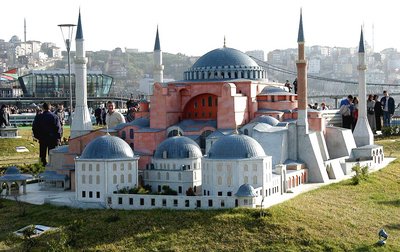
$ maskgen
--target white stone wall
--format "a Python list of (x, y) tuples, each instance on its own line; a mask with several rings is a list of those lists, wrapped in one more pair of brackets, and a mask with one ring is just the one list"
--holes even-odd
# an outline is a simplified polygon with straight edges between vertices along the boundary
[(263, 157), (265, 158), (252, 159), (230, 160), (222, 160), (203, 158), (202, 171), (203, 174), (202, 181), (203, 196), (233, 196), (242, 184), (248, 184), (253, 186), (253, 188), (258, 188), (260, 187), (265, 188), (261, 191), (264, 193), (270, 178), (269, 174), (272, 174), (271, 157)]
[(157, 159), (153, 158), (152, 163), (152, 168), (144, 170), (144, 184), (151, 185), (153, 192), (162, 192), (162, 186), (167, 185), (172, 189), (178, 192), (178, 194), (186, 194), (186, 192), (191, 186), (194, 190), (196, 186), (196, 193), (201, 193), (201, 158), (170, 159)]
[(113, 192), (124, 187), (134, 187), (138, 185), (138, 170), (137, 159), (129, 160), (115, 160), (111, 161), (97, 160), (90, 160), (88, 159), (84, 160), (76, 159), (75, 162), (76, 197), (78, 201), (89, 202), (104, 202), (105, 195)]

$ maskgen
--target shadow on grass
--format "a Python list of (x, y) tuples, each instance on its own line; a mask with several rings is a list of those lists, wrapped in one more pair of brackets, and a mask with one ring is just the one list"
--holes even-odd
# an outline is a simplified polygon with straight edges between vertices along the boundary
[(399, 200), (385, 201), (379, 201), (378, 204), (380, 204), (392, 206), (400, 207), (400, 198)]
[(385, 225), (385, 229), (390, 230), (400, 230), (400, 224), (387, 224), (389, 225)]

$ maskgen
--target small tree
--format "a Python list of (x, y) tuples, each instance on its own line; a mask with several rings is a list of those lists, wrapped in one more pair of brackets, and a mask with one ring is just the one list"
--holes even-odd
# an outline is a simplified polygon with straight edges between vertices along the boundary
[(361, 183), (361, 181), (366, 180), (368, 179), (369, 173), (368, 175), (369, 170), (368, 166), (361, 167), (358, 163), (357, 165), (353, 166), (352, 169), (355, 173), (352, 178), (352, 183), (353, 185), (357, 185)]
[(186, 196), (195, 196), (195, 194), (192, 187), (189, 187), (187, 191), (186, 192)]

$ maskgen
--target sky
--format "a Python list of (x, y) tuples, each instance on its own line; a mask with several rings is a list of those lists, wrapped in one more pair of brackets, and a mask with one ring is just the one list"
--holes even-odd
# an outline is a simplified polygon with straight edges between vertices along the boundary
[[(233, 0), (135, 0), (62, 0), (21, 0), (17, 1), (2, 1), (2, 12), (0, 16), (0, 38), (9, 41), (14, 34), (24, 40), (24, 17), (27, 25), (27, 40), (35, 40), (43, 42), (55, 42), (61, 49), (66, 50), (58, 24), (77, 23), (79, 10), (81, 9), (83, 33), (87, 51), (112, 50), (117, 47), (135, 49), (142, 51), (153, 51), (156, 31), (158, 25), (162, 52), (180, 53), (190, 56), (200, 56), (214, 49), (222, 47), (226, 36), (226, 46), (243, 51), (256, 50), (264, 50), (265, 54), (275, 49), (296, 48), (300, 9), (302, 9), (304, 33), (306, 46), (320, 45), (334, 47), (357, 47), (359, 42), (361, 26), (363, 26), (366, 43), (374, 47), (374, 51), (378, 52), (386, 48), (399, 48), (400, 36), (398, 29), (400, 5), (399, 0), (366, 0), (362, 1), (340, 0), (329, 1), (321, 0), (249, 0), (245, 1)], [(71, 50), (76, 50), (74, 41)]]

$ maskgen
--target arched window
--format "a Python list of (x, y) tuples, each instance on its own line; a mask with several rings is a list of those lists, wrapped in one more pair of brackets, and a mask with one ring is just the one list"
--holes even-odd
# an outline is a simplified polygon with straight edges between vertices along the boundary
[(169, 172), (167, 172), (166, 175), (166, 180), (169, 180)]
[(121, 163), (120, 166), (120, 170), (123, 171), (124, 171), (124, 163)]
[(100, 165), (98, 164), (96, 164), (96, 172), (99, 172), (100, 170)]
[(100, 184), (100, 176), (98, 175), (96, 175), (96, 184)]
[(218, 176), (218, 185), (222, 185), (222, 177), (220, 176)]
[(86, 176), (84, 175), (82, 175), (82, 184), (85, 184), (86, 182)]
[(116, 171), (117, 170), (117, 166), (114, 162), (113, 167), (113, 171)]
[(208, 96), (208, 106), (211, 107), (212, 107), (212, 96)]
[(128, 183), (132, 183), (132, 174), (128, 174)]
[(89, 171), (92, 171), (92, 164), (89, 164)]
[(231, 186), (232, 182), (232, 176), (228, 176), (227, 179), (227, 185), (230, 186)]
[(120, 183), (124, 183), (124, 176), (122, 173), (120, 176)]
[(253, 185), (256, 185), (257, 183), (257, 176), (253, 176)]
[(244, 176), (244, 183), (247, 184), (248, 182), (248, 176)]
[(160, 180), (161, 179), (161, 175), (159, 171), (157, 174), (157, 179)]
[(85, 171), (86, 170), (86, 166), (84, 162), (82, 165), (82, 171)]
[(130, 129), (130, 139), (134, 139), (134, 130), (132, 129)]
[(113, 175), (113, 184), (117, 184), (117, 175)]

